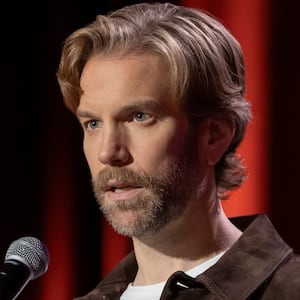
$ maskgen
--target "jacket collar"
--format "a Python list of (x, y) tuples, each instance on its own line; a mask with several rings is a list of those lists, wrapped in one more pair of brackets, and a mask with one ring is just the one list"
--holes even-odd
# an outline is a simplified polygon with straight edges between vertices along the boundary
[[(168, 295), (168, 290), (178, 282), (182, 283), (189, 287), (202, 287), (214, 294), (215, 298), (224, 300), (233, 299), (237, 300), (241, 299), (245, 299), (259, 286), (269, 278), (276, 269), (293, 251), (281, 238), (277, 233), (266, 215), (258, 214), (258, 215), (238, 217), (230, 219), (232, 223), (244, 232), (237, 241), (221, 258), (217, 263), (202, 274), (198, 275), (195, 279), (186, 275), (182, 272), (176, 272), (169, 278), (164, 291)], [(99, 285), (86, 296), (76, 300), (95, 300), (105, 295), (110, 295), (110, 299), (119, 299), (119, 295), (125, 290), (128, 284), (134, 280), (137, 270), (137, 263), (133, 252), (130, 252), (110, 274), (99, 283)]]
[(267, 216), (262, 214), (252, 216), (232, 218), (231, 222), (241, 229), (243, 233), (237, 241), (221, 258), (216, 264), (201, 275), (197, 276), (196, 281), (200, 282), (205, 285), (208, 289), (221, 299), (245, 299), (275, 271), (278, 267), (293, 251), (282, 239), (275, 230)]

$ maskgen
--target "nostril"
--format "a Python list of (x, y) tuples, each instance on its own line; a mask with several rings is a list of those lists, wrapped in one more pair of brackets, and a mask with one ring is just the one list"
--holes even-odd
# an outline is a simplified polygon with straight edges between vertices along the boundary
[(117, 167), (119, 166), (123, 166), (129, 164), (132, 160), (132, 158), (128, 150), (125, 146), (121, 145), (114, 145), (116, 146), (111, 145), (111, 147), (106, 147), (106, 149), (104, 149), (100, 150), (98, 155), (99, 159), (99, 161), (103, 164)]

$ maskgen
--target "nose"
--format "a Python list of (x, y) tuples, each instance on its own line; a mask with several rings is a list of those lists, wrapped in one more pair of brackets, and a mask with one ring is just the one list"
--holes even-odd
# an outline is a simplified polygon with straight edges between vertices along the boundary
[(101, 140), (98, 152), (98, 158), (101, 163), (105, 165), (116, 166), (122, 166), (127, 164), (131, 161), (131, 156), (128, 150), (126, 142), (126, 137), (124, 131), (116, 126), (105, 127), (107, 128), (102, 128)]

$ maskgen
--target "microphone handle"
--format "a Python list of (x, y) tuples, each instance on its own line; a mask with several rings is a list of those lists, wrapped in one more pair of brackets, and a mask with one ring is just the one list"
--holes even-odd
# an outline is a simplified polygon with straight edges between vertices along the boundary
[(20, 293), (29, 281), (30, 279), (30, 272), (26, 266), (14, 260), (10, 260), (5, 262), (0, 271), (0, 300), (15, 300)]

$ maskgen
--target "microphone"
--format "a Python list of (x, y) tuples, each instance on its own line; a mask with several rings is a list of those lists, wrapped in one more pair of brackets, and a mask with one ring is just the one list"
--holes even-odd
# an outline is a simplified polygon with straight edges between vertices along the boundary
[(10, 245), (6, 253), (4, 263), (0, 271), (0, 300), (15, 300), (24, 288), (29, 282), (29, 281), (37, 278), (42, 275), (47, 271), (49, 263), (49, 253), (47, 247), (37, 238), (29, 236), (26, 236), (13, 241)]

